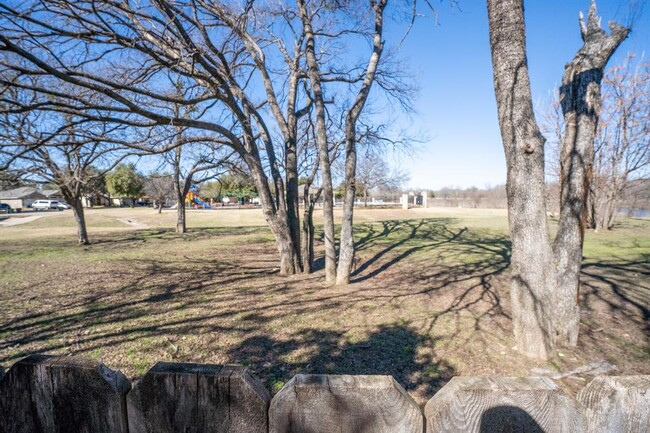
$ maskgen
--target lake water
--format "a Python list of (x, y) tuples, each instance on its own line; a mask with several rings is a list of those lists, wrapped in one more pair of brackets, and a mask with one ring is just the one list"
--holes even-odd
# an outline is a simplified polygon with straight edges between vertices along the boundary
[(619, 209), (619, 215), (629, 216), (637, 218), (649, 218), (650, 216), (650, 209), (633, 209), (629, 214), (629, 209), (625, 208), (623, 208)]

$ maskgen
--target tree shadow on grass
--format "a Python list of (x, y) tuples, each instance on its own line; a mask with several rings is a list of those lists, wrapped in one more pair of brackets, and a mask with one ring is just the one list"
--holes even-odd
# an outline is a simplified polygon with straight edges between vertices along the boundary
[(91, 244), (85, 248), (90, 249), (95, 245), (110, 244), (117, 245), (121, 245), (139, 241), (158, 240), (176, 240), (180, 238), (187, 241), (209, 238), (214, 238), (217, 243), (221, 237), (261, 235), (271, 235), (270, 229), (266, 226), (234, 226), (230, 227), (190, 227), (187, 232), (182, 234), (176, 233), (174, 229), (168, 228), (149, 228), (130, 231), (128, 237), (123, 234), (104, 235), (93, 238)]
[[(589, 308), (590, 297), (595, 297), (606, 303), (613, 310), (631, 308), (641, 314), (646, 327), (650, 326), (650, 284), (648, 283), (650, 275), (650, 256), (646, 255), (639, 260), (627, 261), (601, 261), (597, 262), (585, 261), (582, 267), (583, 285), (587, 290), (582, 304), (582, 308)], [(611, 293), (615, 296), (606, 296)]]
[[(402, 297), (421, 295), (433, 295), (454, 287), (458, 288), (454, 297), (447, 307), (432, 315), (429, 321), (428, 332), (432, 329), (440, 318), (451, 315), (456, 316), (468, 311), (474, 316), (474, 330), (481, 330), (480, 321), (495, 316), (509, 317), (504, 310), (496, 282), (510, 265), (511, 242), (505, 234), (485, 232), (464, 227), (454, 227), (455, 220), (433, 218), (418, 220), (387, 221), (360, 228), (365, 232), (358, 242), (361, 257), (371, 255), (353, 272), (354, 282), (376, 281), (380, 279), (382, 285), (407, 286), (409, 290), (396, 292), (386, 296), (392, 300)], [(388, 272), (405, 260), (410, 266), (406, 272), (402, 267), (397, 272)]]
[[(89, 283), (87, 290), (72, 290), (70, 296), (51, 297), (47, 279), (22, 290), (34, 299), (29, 309), (20, 308), (0, 320), (0, 364), (37, 351), (79, 355), (100, 353), (117, 363), (116, 368), (132, 367), (135, 362), (146, 364), (136, 370), (136, 377), (154, 359), (194, 362), (244, 362), (275, 388), (297, 373), (368, 374), (391, 374), (407, 389), (429, 397), (455, 372), (437, 353), (438, 338), (444, 338), (445, 350), (451, 345), (462, 346), (464, 337), (472, 338), (471, 345), (493, 331), (501, 342), (512, 333), (506, 307), (501, 298), (508, 288), (504, 273), (510, 262), (510, 242), (506, 234), (456, 227), (447, 218), (383, 222), (361, 226), (358, 235), (360, 265), (354, 276), (356, 284), (338, 288), (322, 286), (322, 273), (282, 277), (277, 273), (277, 251), (271, 241), (236, 244), (241, 238), (220, 244), (219, 231), (196, 231), (195, 236), (207, 239), (210, 245), (187, 251), (184, 238), (168, 232), (144, 231), (140, 234), (151, 241), (142, 253), (95, 267), (84, 264), (71, 268), (73, 273), (65, 283), (54, 281), (59, 289), (68, 284), (79, 287), (78, 277)], [(649, 274), (648, 263), (637, 262), (609, 264), (585, 262), (583, 275), (586, 286), (595, 285), (594, 293), (586, 291), (584, 311), (591, 311), (590, 301), (609, 301), (614, 309), (624, 307), (647, 322), (648, 289), (637, 283)], [(115, 243), (93, 245), (98, 253), (140, 245), (141, 239), (129, 241), (116, 236)], [(484, 347), (489, 350), (495, 339), (485, 338)], [(252, 227), (248, 235), (264, 234)], [(157, 245), (165, 246), (167, 252), (158, 252)], [(148, 357), (147, 350), (153, 348), (155, 354)], [(16, 296), (15, 305), (24, 300)]]
[(408, 391), (416, 390), (429, 398), (455, 374), (454, 368), (443, 360), (434, 360), (435, 340), (421, 335), (417, 330), (405, 325), (394, 324), (381, 326), (361, 341), (351, 342), (346, 340), (344, 333), (340, 332), (315, 329), (306, 329), (288, 339), (278, 340), (266, 335), (248, 338), (229, 351), (229, 357), (249, 366), (262, 378), (266, 380), (268, 386), (276, 391), (297, 373), (311, 374), (391, 375)]
[[(364, 261), (352, 274), (354, 282), (360, 282), (374, 277), (418, 251), (430, 250), (446, 243), (456, 241), (468, 228), (461, 228), (454, 230), (448, 227), (449, 221), (437, 219), (423, 219), (419, 220), (385, 221), (380, 223), (384, 229), (380, 232), (373, 232), (374, 225), (369, 228), (366, 235), (362, 237), (356, 246), (357, 251), (367, 250), (372, 244), (384, 241), (372, 257)], [(364, 272), (393, 252), (397, 253), (379, 266), (369, 272)]]
[[(109, 273), (110, 280), (119, 282), (117, 287), (101, 284), (101, 270), (98, 284), (74, 297), (57, 300), (55, 305), (12, 317), (1, 324), (6, 337), (0, 343), (0, 363), (32, 353), (37, 346), (41, 352), (62, 351), (78, 354), (152, 337), (175, 338), (184, 335), (219, 334), (242, 340), (232, 354), (254, 350), (257, 338), (269, 339), (265, 346), (277, 344), (281, 351), (271, 351), (279, 360), (293, 347), (325, 342), (311, 358), (292, 364), (313, 372), (393, 374), (405, 385), (424, 386), (413, 375), (431, 375), (434, 389), (436, 377), (446, 377), (450, 367), (444, 363), (406, 357), (406, 364), (400, 363), (398, 355), (386, 357), (382, 350), (393, 350), (391, 344), (400, 340), (413, 352), (414, 348), (434, 344), (428, 339), (428, 333), (403, 326), (383, 324), (366, 342), (352, 343), (342, 340), (345, 334), (342, 329), (300, 331), (293, 340), (280, 339), (265, 323), (281, 318), (306, 320), (325, 311), (335, 317), (347, 308), (349, 314), (364, 314), (356, 306), (371, 303), (381, 308), (404, 299), (436, 292), (455, 284), (466, 286), (449, 307), (431, 316), (435, 320), (445, 314), (458, 314), (478, 301), (473, 294), (483, 290), (486, 298), (500, 309), (499, 300), (489, 281), (507, 266), (506, 254), (498, 248), (507, 248), (502, 239), (476, 239), (468, 234), (466, 229), (452, 230), (442, 224), (443, 219), (386, 223), (380, 233), (366, 236), (361, 249), (374, 256), (374, 264), (381, 265), (381, 260), (389, 260), (391, 269), (406, 257), (400, 249), (390, 247), (396, 242), (408, 253), (435, 252), (444, 245), (457, 255), (467, 254), (472, 250), (478, 251), (477, 256), (467, 263), (431, 263), (414, 274), (409, 272), (400, 288), (385, 286), (380, 290), (373, 284), (378, 272), (359, 283), (342, 289), (323, 288), (320, 284), (321, 275), (315, 274), (285, 278), (277, 275), (275, 254), (272, 245), (243, 245), (236, 247), (241, 254), (224, 253), (219, 257), (186, 257), (184, 252), (171, 256), (130, 259), (121, 266), (115, 264)], [(241, 261), (254, 256), (256, 261)], [(373, 273), (369, 264), (365, 270)], [(156, 232), (152, 236), (166, 235)]]

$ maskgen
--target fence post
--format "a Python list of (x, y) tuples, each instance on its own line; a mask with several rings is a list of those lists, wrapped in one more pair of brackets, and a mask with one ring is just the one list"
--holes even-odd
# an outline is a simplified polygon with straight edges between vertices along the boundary
[(190, 433), (266, 433), (268, 425), (267, 417), (270, 395), (258, 380), (252, 377), (246, 368), (239, 366), (226, 366), (159, 362), (138, 382), (127, 396), (127, 403), (129, 423), (129, 433), (173, 433), (179, 432)]
[(101, 363), (83, 359), (37, 355), (32, 355), (14, 364), (0, 382), (0, 431), (4, 433), (126, 433), (127, 429), (125, 396), (130, 388), (130, 383), (121, 372), (110, 370)]
[(421, 411), (415, 402), (391, 376), (305, 375), (299, 374), (290, 380), (272, 400), (269, 415), (269, 433), (423, 433), (423, 420)]
[(486, 433), (490, 432), (565, 433), (576, 433), (585, 432), (584, 416), (578, 409), (575, 401), (567, 396), (548, 378), (517, 378), (455, 377), (427, 402), (424, 412), (428, 433)]
[(578, 400), (585, 409), (589, 433), (606, 433), (610, 432), (625, 433), (650, 433), (650, 375), (644, 376), (607, 376), (594, 378), (578, 395)]
[(407, 194), (402, 194), (401, 205), (402, 203), (402, 209), (407, 210), (409, 209), (409, 195)]

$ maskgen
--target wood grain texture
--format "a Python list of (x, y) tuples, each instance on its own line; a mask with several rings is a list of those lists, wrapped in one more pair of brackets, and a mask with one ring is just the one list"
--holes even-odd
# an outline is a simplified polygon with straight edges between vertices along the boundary
[(624, 433), (650, 433), (650, 375), (642, 376), (600, 377), (596, 378), (579, 393), (577, 398), (584, 408), (590, 433), (607, 433), (611, 432)]
[(270, 398), (269, 394), (259, 381), (251, 376), (246, 368), (239, 366), (229, 366), (171, 363), (162, 362), (155, 365), (142, 379), (127, 396), (127, 403), (130, 433), (164, 433), (168, 432), (199, 433), (265, 433), (267, 429), (267, 415)]
[(119, 372), (113, 371), (98, 362), (69, 358), (32, 355), (14, 364), (0, 383), (0, 432), (7, 433), (69, 433), (127, 433), (127, 428), (125, 395), (130, 388), (130, 382)]
[(422, 414), (418, 406), (399, 384), (390, 376), (346, 376), (324, 375), (295, 375), (272, 400), (269, 415), (269, 433), (420, 433), (424, 430)]
[(549, 378), (511, 378), (455, 377), (426, 404), (424, 412), (428, 433), (515, 433), (585, 433), (585, 421), (574, 400), (566, 396)]

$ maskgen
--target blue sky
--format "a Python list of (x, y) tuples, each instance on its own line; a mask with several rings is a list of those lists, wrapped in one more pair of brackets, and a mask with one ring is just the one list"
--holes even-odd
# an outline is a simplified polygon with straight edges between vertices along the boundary
[[(414, 132), (425, 130), (428, 137), (414, 156), (398, 155), (394, 163), (410, 173), (410, 185), (414, 187), (436, 189), (446, 186), (468, 187), (473, 186), (483, 187), (505, 183), (506, 167), (498, 127), (491, 69), (486, 2), (482, 0), (460, 0), (460, 10), (449, 7), (446, 3), (435, 3), (439, 8), (439, 23), (436, 27), (431, 19), (420, 19), (401, 47), (401, 55), (413, 71), (420, 86), (420, 95), (415, 104), (419, 114), (401, 121), (403, 127), (408, 123)], [(564, 67), (573, 57), (581, 45), (578, 21), (578, 11), (587, 11), (590, 0), (527, 0), (525, 4), (529, 68), (534, 101), (544, 101), (561, 80)], [(650, 6), (646, 1), (645, 10), (636, 20), (631, 34), (610, 62), (609, 67), (621, 61), (631, 52), (650, 56)], [(629, 21), (628, 0), (599, 0), (597, 4), (604, 28), (610, 19), (626, 25)], [(396, 37), (390, 30), (386, 37)]]

